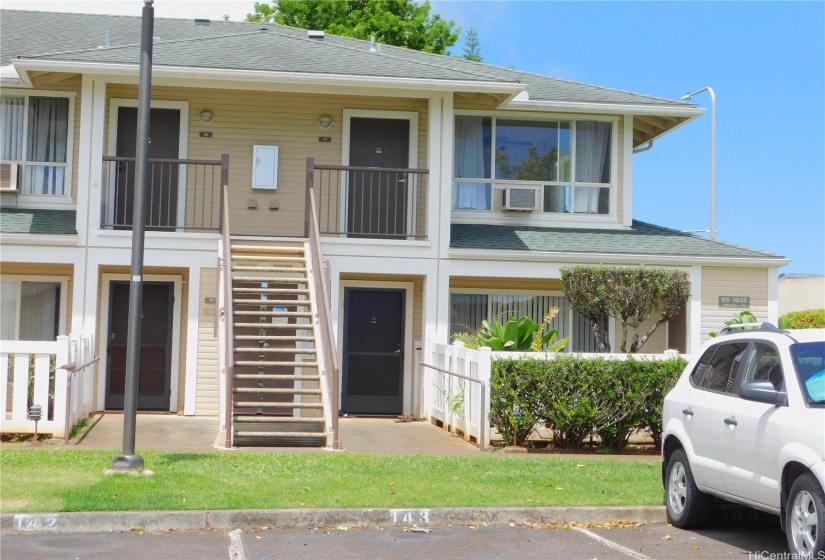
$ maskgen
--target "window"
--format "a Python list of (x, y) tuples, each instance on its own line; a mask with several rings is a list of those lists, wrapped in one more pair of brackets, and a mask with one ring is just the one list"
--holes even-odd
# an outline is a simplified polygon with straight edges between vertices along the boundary
[[(550, 307), (559, 307), (559, 312), (550, 325), (550, 329), (556, 329), (559, 333), (557, 340), (572, 336), (570, 343), (565, 347), (565, 351), (578, 352), (599, 352), (589, 321), (571, 308), (565, 297), (542, 294), (498, 294), (476, 293), (451, 293), (450, 336), (458, 332), (470, 332), (480, 328), (482, 320), (496, 318), (504, 322), (512, 315), (516, 317), (529, 316), (537, 323), (541, 324)], [(607, 336), (607, 323), (603, 320), (600, 325), (602, 336)]]
[(2, 95), (0, 99), (0, 160), (5, 163), (18, 163), (18, 186), (20, 194), (47, 196), (67, 196), (66, 178), (69, 157), (70, 101), (69, 97), (56, 97), (25, 95)]
[(776, 349), (766, 344), (760, 343), (755, 343), (753, 350), (750, 355), (747, 366), (742, 378), (742, 382), (760, 380), (769, 381), (773, 384), (774, 388), (778, 390), (782, 384), (784, 379), (780, 358)]
[[(707, 390), (732, 394), (737, 373), (743, 357), (749, 345), (745, 342), (738, 343), (721, 344), (710, 348), (702, 358), (691, 378), (696, 384)], [(712, 354), (712, 358), (708, 357)]]
[(547, 213), (588, 214), (609, 214), (612, 183), (613, 123), (604, 121), (587, 121), (535, 120), (472, 116), (456, 116), (455, 132), (453, 208), (460, 210), (490, 210), (493, 186), (504, 187), (511, 183), (526, 184), (542, 188), (542, 210)]
[(3, 280), (0, 284), (0, 340), (54, 341), (60, 332), (61, 297), (62, 283), (51, 281), (29, 281)]

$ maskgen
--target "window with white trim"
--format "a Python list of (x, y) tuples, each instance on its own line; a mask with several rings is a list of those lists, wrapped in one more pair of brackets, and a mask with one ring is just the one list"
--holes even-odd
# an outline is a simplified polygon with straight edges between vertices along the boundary
[(0, 281), (0, 340), (54, 341), (60, 333), (61, 301), (61, 294), (63, 290), (63, 283), (59, 281), (35, 280), (5, 280)]
[[(505, 323), (511, 315), (517, 318), (528, 315), (538, 324), (542, 323), (550, 307), (558, 307), (559, 312), (550, 324), (550, 328), (558, 331), (557, 341), (571, 335), (571, 340), (565, 348), (566, 352), (600, 352), (589, 321), (570, 306), (565, 297), (546, 293), (489, 293), (474, 291), (451, 292), (450, 325), (450, 338), (454, 333), (477, 331), (481, 326), (481, 321), (485, 319), (490, 320), (496, 318)], [(607, 323), (605, 319), (599, 325), (603, 337), (607, 337)]]
[(70, 160), (70, 133), (72, 126), (70, 118), (70, 98), (61, 96), (46, 96), (11, 94), (0, 96), (0, 163), (17, 165), (17, 186), (20, 194), (56, 197), (64, 197), (70, 195), (67, 178), (71, 174), (67, 164)]
[(535, 120), (516, 118), (458, 115), (455, 122), (453, 210), (491, 210), (493, 187), (521, 186), (534, 187), (541, 192), (541, 210), (546, 213), (610, 215), (610, 192), (614, 187), (613, 168), (613, 121), (580, 120)]

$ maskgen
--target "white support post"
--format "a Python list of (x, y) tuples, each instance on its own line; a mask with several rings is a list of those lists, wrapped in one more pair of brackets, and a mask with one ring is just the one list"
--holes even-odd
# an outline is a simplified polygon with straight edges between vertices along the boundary
[(59, 336), (57, 340), (60, 345), (56, 354), (56, 363), (54, 393), (54, 420), (55, 426), (53, 432), (53, 437), (64, 437), (70, 432), (71, 428), (69, 419), (71, 414), (69, 399), (70, 399), (68, 378), (69, 374), (66, 370), (59, 367), (68, 363), (69, 357), (69, 336)]
[(479, 351), (478, 376), (479, 380), (483, 382), (483, 401), (482, 405), (483, 413), (483, 426), (478, 426), (482, 434), (481, 439), (485, 448), (490, 445), (490, 427), (489, 420), (491, 391), (490, 390), (492, 351), (490, 347), (481, 347)]

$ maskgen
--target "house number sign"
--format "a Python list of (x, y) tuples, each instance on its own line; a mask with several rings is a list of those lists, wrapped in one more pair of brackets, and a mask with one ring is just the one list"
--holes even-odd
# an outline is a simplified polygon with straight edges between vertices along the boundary
[(750, 296), (727, 296), (719, 296), (719, 307), (734, 308), (750, 308)]
[(391, 509), (390, 511), (392, 523), (417, 524), (426, 524), (430, 523), (430, 509)]

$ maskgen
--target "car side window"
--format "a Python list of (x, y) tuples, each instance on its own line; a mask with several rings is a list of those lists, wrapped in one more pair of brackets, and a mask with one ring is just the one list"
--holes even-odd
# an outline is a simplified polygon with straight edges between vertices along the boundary
[(716, 351), (716, 346), (708, 348), (703, 355), (692, 373), (690, 377), (691, 384), (696, 387), (701, 387), (705, 376), (708, 371), (710, 363)]
[(763, 343), (756, 342), (742, 378), (742, 382), (759, 380), (770, 381), (776, 390), (782, 386), (784, 379), (781, 363), (777, 350), (773, 346)]
[(736, 342), (738, 343), (719, 344), (708, 366), (706, 375), (704, 377), (701, 387), (708, 390), (725, 393), (732, 393), (734, 388), (734, 384), (739, 367), (744, 356), (749, 346), (749, 342)]

